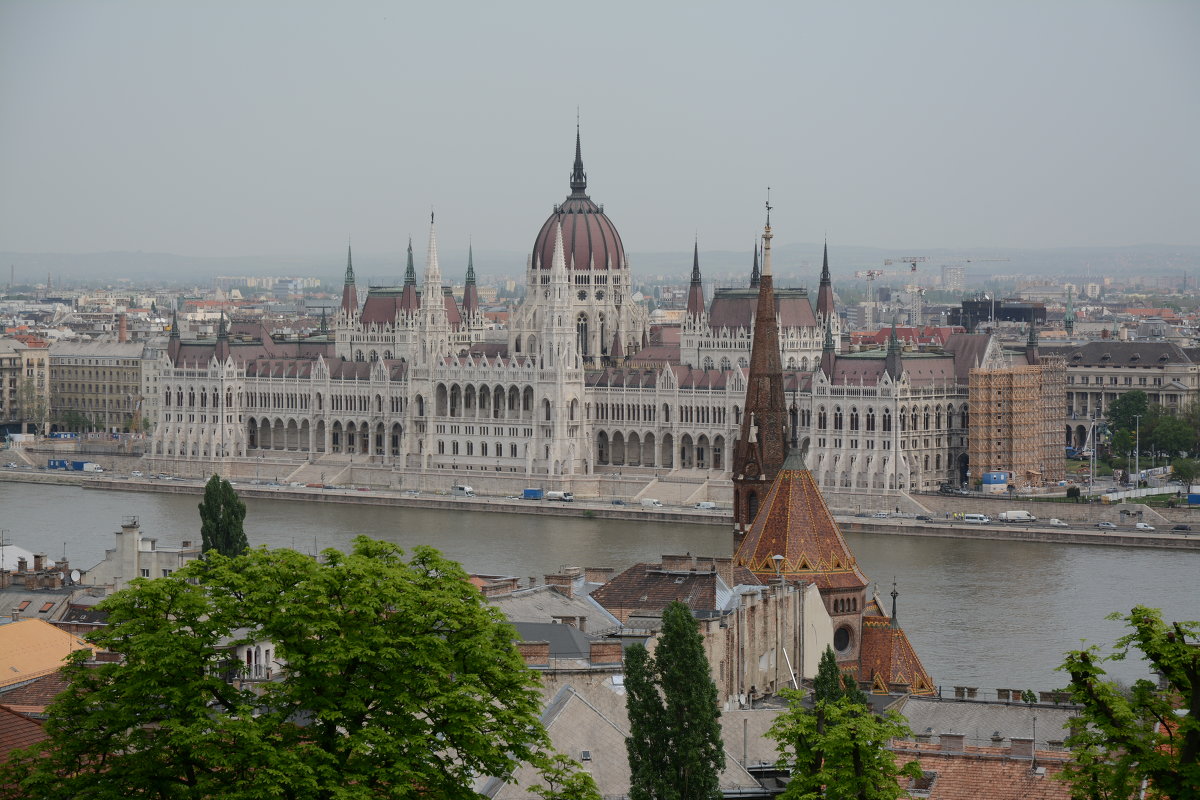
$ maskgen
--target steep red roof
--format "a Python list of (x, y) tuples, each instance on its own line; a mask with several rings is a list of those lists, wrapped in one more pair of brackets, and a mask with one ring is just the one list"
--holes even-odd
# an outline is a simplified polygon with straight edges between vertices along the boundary
[(905, 691), (920, 695), (936, 694), (937, 690), (903, 630), (898, 627), (893, 627), (891, 619), (886, 616), (869, 616), (864, 614), (857, 680), (870, 683), (872, 691), (882, 692)]
[[(734, 565), (747, 567), (761, 578), (772, 579), (781, 573), (785, 579), (814, 582), (821, 590), (831, 589), (864, 588), (868, 583), (833, 518), (811, 473), (805, 466), (797, 448), (793, 448), (762, 502), (757, 515), (734, 557)], [(783, 560), (777, 569), (774, 555), (783, 555)]]
[(48, 738), (40, 722), (24, 716), (3, 705), (0, 705), (0, 764), (7, 761), (11, 752), (17, 749), (26, 747)]

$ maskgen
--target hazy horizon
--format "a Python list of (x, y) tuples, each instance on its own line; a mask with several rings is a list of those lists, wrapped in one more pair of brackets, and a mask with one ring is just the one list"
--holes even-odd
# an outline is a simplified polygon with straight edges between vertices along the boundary
[(544, 3), (467, 6), (259, 1), (232, 4), (10, 0), (0, 6), (0, 251), (33, 254), (141, 252), (197, 257), (333, 258), (349, 239), (364, 253), (402, 253), (410, 235), (423, 266), (430, 208), (436, 209), (442, 252), (526, 253), (553, 205), (566, 197), (579, 107), (583, 154), (592, 199), (605, 205), (629, 253), (674, 254), (687, 251), (748, 253), (762, 225), (768, 185), (777, 247), (822, 241), (907, 255), (924, 251), (1200, 245), (1200, 83), (1200, 3), (1176, 2), (757, 4), (606, 4), (598, 10)]

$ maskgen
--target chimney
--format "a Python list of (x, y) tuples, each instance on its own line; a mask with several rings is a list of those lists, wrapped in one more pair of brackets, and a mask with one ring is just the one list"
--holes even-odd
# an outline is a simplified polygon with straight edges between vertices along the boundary
[(28, 570), (28, 564), (27, 560), (23, 557), (18, 557), (17, 562), (17, 574), (24, 575)]
[(939, 735), (940, 750), (944, 752), (960, 753), (964, 752), (964, 744), (965, 734), (960, 734), (943, 733)]
[(1034, 741), (1032, 738), (1020, 737), (1011, 737), (1010, 754), (1012, 758), (1023, 759), (1032, 759), (1034, 750)]
[(587, 583), (603, 584), (607, 583), (611, 578), (615, 570), (611, 568), (585, 567), (585, 579)]
[(733, 574), (733, 558), (715, 558), (716, 569), (720, 576), (727, 586), (732, 587), (735, 585)]
[(622, 664), (623, 648), (621, 642), (617, 640), (606, 639), (590, 642), (589, 660), (593, 665), (604, 664)]
[(688, 571), (695, 568), (695, 559), (689, 554), (687, 555), (662, 555), (661, 568), (665, 571)]
[(550, 659), (550, 646), (548, 641), (534, 642), (521, 641), (516, 643), (518, 651), (528, 667), (548, 667)]
[(127, 314), (121, 313), (118, 317), (118, 343), (127, 343)]
[(37, 573), (44, 571), (45, 567), (46, 554), (42, 553), (34, 553), (34, 572)]
[(546, 585), (552, 587), (569, 598), (573, 598), (573, 578), (567, 575), (561, 574), (546, 574), (545, 579)]

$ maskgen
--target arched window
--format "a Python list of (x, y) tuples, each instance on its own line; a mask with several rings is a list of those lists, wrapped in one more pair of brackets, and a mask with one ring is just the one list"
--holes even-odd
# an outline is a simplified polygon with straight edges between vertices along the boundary
[(844, 422), (842, 407), (836, 405), (833, 414), (833, 426), (834, 430), (842, 430)]
[(818, 418), (817, 425), (818, 429), (825, 429), (827, 426), (827, 416), (825, 406), (820, 406), (818, 409)]
[(874, 408), (868, 408), (865, 419), (865, 426), (867, 431), (872, 432), (876, 430), (876, 414)]
[(882, 430), (889, 433), (892, 429), (892, 418), (890, 409), (885, 409), (883, 413), (882, 424)]
[(860, 419), (857, 407), (852, 407), (850, 411), (850, 430), (855, 431), (859, 430), (860, 424)]

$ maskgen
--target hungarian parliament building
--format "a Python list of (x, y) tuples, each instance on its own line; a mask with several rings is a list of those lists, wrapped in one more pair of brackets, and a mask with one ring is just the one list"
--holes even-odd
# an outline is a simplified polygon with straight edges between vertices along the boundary
[[(569, 195), (542, 224), (527, 262), (524, 297), (503, 329), (484, 320), (470, 264), (461, 301), (444, 285), (432, 216), (424, 269), (419, 282), (410, 244), (403, 286), (369, 287), (361, 303), (349, 254), (339, 312), (310, 337), (274, 337), (258, 322), (223, 321), (214, 336), (185, 340), (175, 324), (158, 372), (160, 397), (150, 456), (168, 462), (202, 462), (212, 467), (254, 461), (295, 462), (297, 473), (315, 479), (346, 463), (406, 475), (439, 471), (469, 483), (493, 476), (587, 492), (589, 477), (614, 474), (728, 481), (732, 454), (741, 426), (758, 290), (758, 255), (743, 288), (718, 289), (705, 298), (698, 259), (694, 259), (687, 310), (680, 325), (652, 328), (646, 308), (633, 300), (633, 278), (620, 235), (602, 207), (590, 198), (577, 135)], [(989, 335), (954, 334), (939, 353), (911, 352), (893, 338), (884, 350), (839, 353), (842, 338), (826, 251), (818, 292), (776, 287), (775, 297), (784, 381), (809, 469), (828, 490), (924, 490), (964, 481), (967, 473), (968, 375), (971, 369), (1003, 367), (1009, 357)]]

